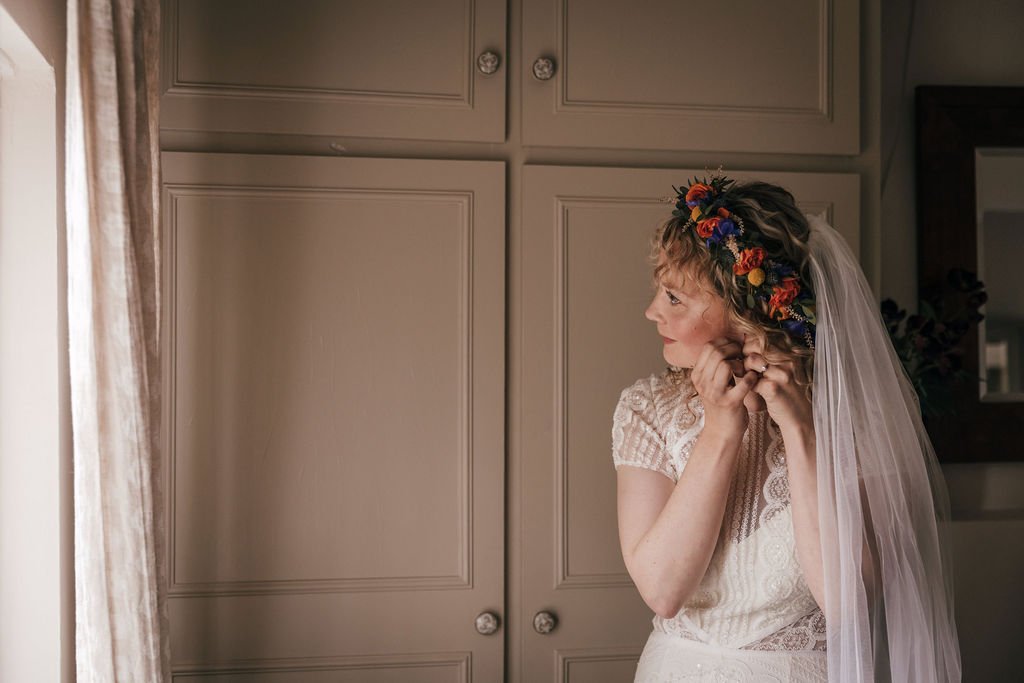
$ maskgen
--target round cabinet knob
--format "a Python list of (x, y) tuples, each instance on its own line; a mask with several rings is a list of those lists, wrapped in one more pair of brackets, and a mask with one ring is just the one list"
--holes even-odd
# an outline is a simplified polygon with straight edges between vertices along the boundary
[(493, 74), (497, 70), (500, 63), (500, 58), (498, 54), (492, 51), (487, 51), (480, 54), (477, 59), (477, 65), (480, 72), (487, 75)]
[(476, 617), (475, 624), (476, 630), (481, 634), (486, 635), (490, 635), (496, 632), (499, 627), (499, 620), (496, 614), (492, 612), (484, 612)]
[(540, 634), (547, 634), (554, 630), (557, 625), (557, 619), (553, 613), (546, 611), (540, 611), (534, 616), (533, 624), (535, 631)]
[(549, 79), (553, 76), (555, 69), (554, 61), (552, 59), (543, 57), (537, 59), (533, 64), (533, 74), (536, 79), (544, 81)]

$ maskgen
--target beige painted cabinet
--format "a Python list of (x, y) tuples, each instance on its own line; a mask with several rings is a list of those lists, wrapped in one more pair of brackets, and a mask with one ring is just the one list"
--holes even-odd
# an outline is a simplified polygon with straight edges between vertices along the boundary
[[(276, 151), (305, 136), (390, 140), (386, 158), (210, 153), (164, 152), (164, 447), (174, 675), (177, 683), (299, 682), (629, 683), (653, 615), (630, 582), (619, 553), (610, 444), (612, 410), (621, 388), (661, 366), (661, 345), (643, 311), (648, 301), (647, 238), (671, 208), (658, 200), (701, 169), (612, 168), (595, 154), (591, 166), (530, 164), (530, 146), (633, 149), (846, 155), (859, 153), (857, 1), (701, 6), (699, 31), (686, 3), (546, 0), (419, 2), (164, 0), (162, 131), (206, 140), (275, 139)], [(806, 211), (824, 211), (857, 251), (862, 195), (857, 173), (751, 173), (789, 187)], [(409, 140), (433, 141), (437, 158), (406, 159)], [(506, 111), (523, 126), (509, 138)]]
[(324, 136), (491, 142), (505, 141), (507, 108), (521, 107), (523, 145), (541, 146), (797, 153), (851, 155), (860, 152), (859, 13), (857, 0), (787, 0), (779, 4), (753, 0), (695, 5), (668, 0), (639, 3), (620, 1), (519, 0), (510, 7), (521, 12), (521, 42), (515, 64), (521, 91), (506, 101), (508, 50), (505, 0), (417, 0), (254, 2), (247, 0), (164, 0), (162, 127), (166, 130), (241, 133), (283, 133)]
[(165, 469), (173, 663), (176, 681), (317, 681), (347, 682), (500, 680), (504, 664), (503, 632), (482, 636), (474, 627), (477, 616), (488, 611), (504, 618), (504, 516), (505, 296), (504, 163), (163, 153)]

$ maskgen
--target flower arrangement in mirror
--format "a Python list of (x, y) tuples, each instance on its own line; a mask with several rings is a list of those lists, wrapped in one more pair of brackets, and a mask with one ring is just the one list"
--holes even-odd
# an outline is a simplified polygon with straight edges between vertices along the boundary
[(961, 380), (970, 379), (980, 380), (980, 377), (964, 370), (962, 360), (963, 350), (959, 344), (972, 322), (978, 322), (985, 317), (979, 310), (987, 299), (983, 284), (971, 271), (955, 268), (948, 271), (945, 286), (925, 288), (920, 292), (919, 313), (909, 316), (891, 298), (881, 302), (881, 314), (897, 354), (905, 367), (919, 397), (922, 414), (928, 417), (938, 417), (953, 413), (953, 385)]

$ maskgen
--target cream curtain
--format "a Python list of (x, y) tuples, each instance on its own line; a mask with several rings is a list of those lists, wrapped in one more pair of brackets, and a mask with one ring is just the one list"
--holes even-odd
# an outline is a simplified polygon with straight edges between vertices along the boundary
[(160, 409), (160, 287), (158, 94), (159, 0), (67, 0), (66, 173), (68, 309), (74, 461), (76, 649), (78, 683), (146, 682), (170, 680), (163, 573), (164, 555), (159, 447)]

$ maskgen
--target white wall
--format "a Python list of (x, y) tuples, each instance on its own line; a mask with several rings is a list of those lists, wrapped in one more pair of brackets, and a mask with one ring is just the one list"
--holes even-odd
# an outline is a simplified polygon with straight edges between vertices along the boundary
[[(977, 85), (1024, 86), (1024, 53), (1020, 35), (1024, 24), (1024, 4), (1017, 0), (985, 0), (968, 4), (951, 0), (909, 0), (887, 0), (882, 6), (882, 144), (881, 295), (892, 298), (911, 311), (916, 307), (917, 266), (914, 155), (914, 88), (918, 85)], [(1024, 658), (1020, 658), (1020, 615), (1024, 608), (1024, 591), (1019, 580), (1024, 571), (1024, 463), (951, 464), (944, 466), (956, 523), (954, 533), (957, 620), (960, 632), (966, 682), (1024, 680)], [(906, 79), (902, 82), (903, 58), (907, 58)]]
[(0, 0), (0, 47), (7, 67), (0, 76), (0, 641), (0, 681), (73, 681), (73, 640), (70, 495), (71, 489), (69, 414), (67, 410), (66, 335), (63, 263), (63, 79), (65, 7), (58, 0)]

